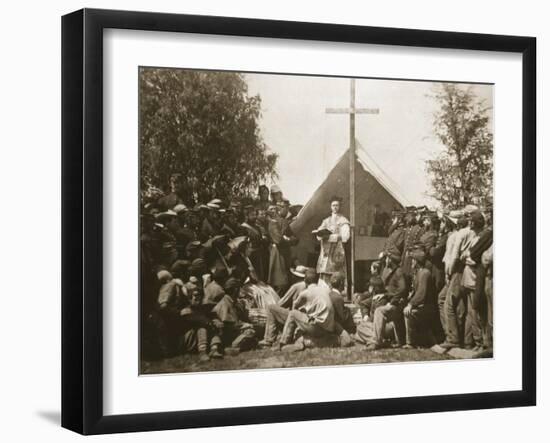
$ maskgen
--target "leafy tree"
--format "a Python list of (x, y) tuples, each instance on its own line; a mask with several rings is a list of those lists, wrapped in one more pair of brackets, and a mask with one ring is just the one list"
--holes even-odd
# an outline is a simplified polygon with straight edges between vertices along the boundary
[(212, 198), (228, 199), (250, 195), (262, 181), (276, 176), (275, 168), (277, 155), (270, 153), (261, 136), (258, 125), (261, 112), (261, 100), (259, 96), (249, 96), (247, 84), (242, 74), (158, 68), (141, 68), (139, 77), (141, 189), (143, 194), (149, 187), (157, 187), (168, 193), (170, 176), (175, 173), (181, 173), (180, 189), (183, 196), (193, 196), (200, 201), (207, 201)]
[(483, 100), (478, 99), (471, 87), (465, 87), (454, 84), (444, 83), (434, 89), (434, 97), (440, 108), (434, 113), (434, 133), (445, 149), (434, 159), (426, 161), (426, 169), (431, 177), (432, 192), (431, 196), (437, 199), (443, 207), (459, 208), (471, 203), (484, 205), (492, 201), (493, 185), (493, 137), (489, 124), (489, 111), (492, 107), (487, 107)]

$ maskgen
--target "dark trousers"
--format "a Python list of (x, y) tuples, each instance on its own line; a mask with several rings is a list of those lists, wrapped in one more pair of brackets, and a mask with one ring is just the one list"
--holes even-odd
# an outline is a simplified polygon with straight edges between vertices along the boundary
[(482, 325), (484, 346), (487, 348), (492, 349), (493, 345), (493, 286), (492, 275), (487, 275), (485, 283), (485, 294), (487, 302), (486, 317), (482, 319)]
[(230, 347), (239, 349), (240, 351), (244, 351), (252, 349), (256, 346), (257, 342), (254, 328), (250, 325), (243, 325), (239, 323), (227, 323), (226, 321), (221, 333), (221, 342), (224, 347)]
[(467, 300), (461, 284), (462, 276), (462, 272), (455, 272), (451, 277), (447, 286), (445, 301), (445, 310), (446, 314), (445, 323), (446, 341), (449, 343), (460, 346), (464, 343), (465, 327)]
[(467, 311), (465, 326), (465, 333), (464, 344), (467, 346), (483, 346), (483, 339), (480, 312), (478, 306), (479, 305), (474, 302), (476, 294), (474, 289), (466, 289)]
[(445, 334), (445, 339), (447, 335), (447, 293), (450, 284), (446, 283), (439, 293), (437, 302), (440, 321), (442, 327)]
[(197, 328), (195, 329), (190, 329), (183, 335), (181, 343), (181, 349), (183, 353), (202, 352), (206, 352), (208, 349), (208, 333), (206, 328)]
[(405, 315), (406, 339), (406, 344), (413, 346), (418, 346), (431, 345), (436, 341), (433, 332), (433, 322), (435, 315), (435, 311), (431, 305), (427, 305), (425, 306), (419, 306), (412, 309), (408, 317)]
[(405, 332), (405, 326), (403, 316), (402, 307), (389, 304), (376, 308), (373, 319), (374, 329), (374, 339), (376, 344), (380, 345), (383, 341), (388, 323), (393, 323), (393, 329), (395, 342), (398, 344), (403, 344)]

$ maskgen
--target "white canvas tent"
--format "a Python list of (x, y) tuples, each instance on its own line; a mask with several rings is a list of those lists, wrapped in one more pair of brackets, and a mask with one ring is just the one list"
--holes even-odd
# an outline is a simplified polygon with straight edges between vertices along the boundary
[[(387, 174), (381, 169), (360, 144), (356, 140), (356, 146), (355, 211), (356, 215), (355, 238), (355, 260), (375, 260), (383, 248), (386, 238), (371, 236), (374, 219), (373, 213), (375, 205), (379, 205), (379, 210), (391, 215), (392, 211), (401, 209), (410, 204)], [(316, 258), (318, 243), (310, 231), (319, 227), (323, 219), (330, 215), (330, 200), (334, 195), (343, 199), (342, 214), (349, 218), (350, 207), (349, 182), (350, 178), (349, 161), (350, 152), (348, 149), (337, 162), (326, 178), (302, 209), (291, 226), (299, 241), (293, 252), (295, 257), (302, 263), (313, 266)]]

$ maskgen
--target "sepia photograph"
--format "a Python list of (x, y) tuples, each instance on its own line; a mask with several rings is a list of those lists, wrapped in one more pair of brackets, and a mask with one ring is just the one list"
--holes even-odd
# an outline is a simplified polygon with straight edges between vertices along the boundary
[(139, 174), (140, 374), (158, 374), (476, 359), (493, 357), (493, 84), (400, 79), (362, 78), (205, 70), (142, 66), (138, 69), (139, 99)]

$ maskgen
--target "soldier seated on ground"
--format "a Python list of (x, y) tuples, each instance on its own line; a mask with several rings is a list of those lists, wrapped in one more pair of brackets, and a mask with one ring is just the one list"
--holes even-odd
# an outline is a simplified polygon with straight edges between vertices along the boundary
[(301, 351), (307, 348), (346, 347), (353, 346), (354, 343), (350, 335), (356, 332), (356, 326), (350, 309), (345, 305), (345, 301), (342, 293), (345, 287), (345, 275), (340, 272), (334, 272), (330, 278), (330, 289), (329, 296), (334, 312), (334, 330), (321, 333), (309, 333), (298, 329), (296, 333), (298, 337), (294, 344), (283, 346), (282, 351)]
[(228, 271), (224, 268), (218, 268), (214, 270), (211, 276), (211, 281), (205, 285), (204, 289), (204, 293), (203, 304), (213, 307), (222, 299), (225, 293), (223, 287), (228, 277)]
[[(287, 309), (275, 304), (267, 306), (267, 318), (265, 338), (258, 344), (262, 347), (270, 347), (275, 343), (278, 329), (283, 325), (279, 344), (281, 348), (294, 342), (295, 334), (317, 340), (328, 338), (337, 339), (335, 331), (334, 309), (329, 295), (330, 289), (324, 285), (318, 285), (319, 276), (314, 269), (307, 269), (305, 276), (306, 289), (294, 300), (292, 309)], [(299, 348), (288, 350), (302, 350), (304, 346), (304, 340), (298, 340)]]
[(388, 300), (382, 279), (378, 276), (373, 276), (369, 282), (369, 292), (371, 295), (369, 296), (368, 317), (357, 325), (356, 333), (352, 335), (352, 339), (357, 343), (369, 345), (378, 341), (382, 343), (386, 343), (391, 340), (392, 336), (384, 329), (380, 331), (375, 328), (374, 319), (374, 314), (377, 308), (384, 306)]
[(350, 335), (356, 332), (356, 326), (350, 309), (345, 305), (345, 301), (342, 293), (345, 288), (345, 278), (344, 274), (340, 272), (335, 272), (330, 279), (330, 291), (329, 296), (334, 309), (335, 323), (335, 333), (338, 337), (339, 346), (345, 347), (353, 345), (353, 342)]
[(352, 299), (353, 303), (360, 308), (362, 316), (368, 316), (369, 321), (372, 321), (374, 312), (377, 307), (384, 304), (384, 286), (383, 281), (380, 276), (374, 275), (370, 278), (369, 283), (368, 290), (362, 293), (356, 293)]
[(380, 261), (375, 261), (371, 264), (370, 271), (371, 278), (370, 276), (368, 287), (366, 291), (354, 293), (352, 296), (352, 302), (361, 309), (362, 318), (366, 315), (370, 316), (372, 313), (371, 311), (374, 293), (372, 288), (381, 281), (380, 279), (381, 265)]
[(301, 265), (297, 265), (296, 267), (290, 269), (291, 274), (296, 280), (290, 287), (282, 298), (279, 300), (278, 305), (285, 308), (289, 308), (292, 307), (294, 301), (299, 295), (302, 291), (306, 289), (305, 277), (306, 267)]
[(216, 316), (215, 323), (225, 354), (230, 355), (235, 355), (242, 351), (253, 349), (256, 345), (255, 331), (253, 325), (248, 320), (246, 309), (239, 299), (239, 295), (241, 287), (241, 283), (238, 279), (231, 277), (225, 282), (224, 289), (225, 293), (219, 302), (215, 306), (212, 311)]
[(434, 286), (431, 272), (426, 263), (426, 253), (421, 249), (416, 249), (411, 253), (412, 261), (412, 268), (415, 272), (413, 290), (403, 311), (405, 319), (406, 333), (406, 343), (402, 348), (411, 349), (416, 347), (431, 346), (436, 342), (432, 329), (434, 324), (435, 312)]
[(407, 291), (405, 277), (399, 265), (400, 257), (390, 255), (386, 257), (386, 265), (383, 275), (384, 279), (376, 289), (378, 291), (384, 291), (373, 297), (373, 305), (369, 321), (361, 323), (357, 328), (357, 332), (356, 337), (357, 341), (367, 344), (367, 349), (374, 350), (388, 346), (393, 339), (395, 348), (401, 346), (403, 342), (403, 307), (406, 303)]
[(188, 286), (190, 304), (180, 311), (184, 333), (182, 343), (182, 351), (188, 353), (198, 352), (200, 361), (205, 362), (211, 360), (208, 354), (209, 340), (210, 342), (211, 357), (215, 358), (222, 358), (219, 349), (221, 342), (217, 329), (212, 321), (212, 314), (202, 302), (203, 294), (199, 287), (195, 287)]
[(179, 280), (173, 278), (170, 272), (162, 269), (157, 275), (160, 285), (157, 301), (158, 323), (157, 325), (162, 353), (165, 357), (173, 356), (179, 352), (179, 343), (184, 332), (181, 323), (180, 310), (187, 305), (188, 302), (182, 291), (182, 285)]

